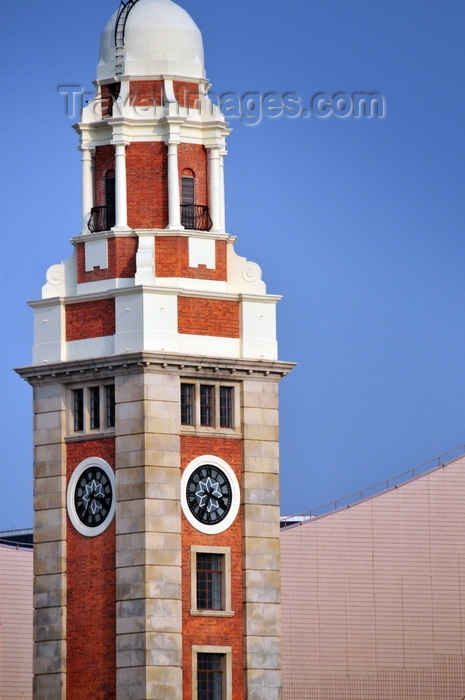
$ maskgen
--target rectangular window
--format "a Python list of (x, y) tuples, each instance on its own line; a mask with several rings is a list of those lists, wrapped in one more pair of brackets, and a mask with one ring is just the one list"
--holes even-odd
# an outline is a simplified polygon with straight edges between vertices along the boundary
[(192, 545), (190, 563), (191, 601), (190, 615), (194, 616), (225, 617), (234, 617), (234, 612), (231, 608), (232, 604), (231, 577), (231, 548), (208, 545)]
[(203, 426), (213, 426), (214, 409), (213, 405), (214, 387), (210, 385), (200, 385), (200, 424)]
[(98, 432), (104, 433), (115, 426), (115, 388), (114, 384), (103, 384), (95, 386), (87, 386), (70, 389), (69, 400), (69, 428), (70, 432), (87, 434)]
[(186, 425), (194, 425), (194, 385), (190, 384), (181, 384), (181, 424)]
[(181, 426), (191, 426), (198, 430), (204, 428), (214, 428), (219, 431), (240, 429), (239, 404), (236, 394), (239, 386), (231, 384), (224, 385), (216, 382), (205, 384), (200, 381), (185, 379), (186, 383), (182, 382), (180, 386), (180, 418)]
[(197, 553), (197, 564), (196, 568), (197, 584), (197, 610), (220, 610), (224, 609), (223, 598), (223, 562), (224, 556), (220, 554), (204, 553)]
[(115, 385), (105, 385), (106, 399), (106, 424), (107, 428), (114, 427), (115, 425)]
[(199, 652), (197, 655), (197, 700), (224, 700), (225, 696), (224, 689), (224, 664), (225, 654)]
[(79, 432), (84, 430), (84, 389), (77, 389), (73, 391), (73, 407), (74, 429), (75, 432)]
[(233, 387), (225, 386), (220, 386), (220, 427), (233, 428)]
[(89, 389), (90, 407), (90, 430), (98, 430), (100, 427), (100, 389), (97, 385), (97, 387), (92, 387)]

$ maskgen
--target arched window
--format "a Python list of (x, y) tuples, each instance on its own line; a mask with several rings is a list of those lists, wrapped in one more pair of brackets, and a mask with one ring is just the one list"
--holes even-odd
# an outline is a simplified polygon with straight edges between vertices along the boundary
[(195, 229), (195, 174), (189, 169), (184, 169), (181, 180), (181, 200), (182, 220), (181, 222), (184, 227), (188, 229)]

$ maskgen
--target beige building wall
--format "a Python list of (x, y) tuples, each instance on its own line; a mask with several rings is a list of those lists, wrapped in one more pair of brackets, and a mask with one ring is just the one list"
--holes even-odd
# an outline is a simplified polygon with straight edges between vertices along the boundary
[(33, 663), (32, 659), (33, 641), (33, 551), (0, 544), (0, 698), (7, 700), (28, 699), (32, 697)]
[(405, 484), (348, 508), (282, 531), (281, 538), (282, 560), (283, 669), (284, 700), (464, 700), (465, 689), (465, 456)]

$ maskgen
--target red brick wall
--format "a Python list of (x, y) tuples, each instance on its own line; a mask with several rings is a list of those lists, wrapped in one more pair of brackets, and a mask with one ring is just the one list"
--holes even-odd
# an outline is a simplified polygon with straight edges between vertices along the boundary
[(123, 236), (125, 237), (107, 238), (108, 248), (108, 268), (102, 269), (98, 267), (91, 271), (86, 272), (85, 267), (85, 243), (78, 243), (77, 249), (78, 283), (84, 283), (109, 279), (126, 278), (134, 278), (136, 271), (136, 256), (138, 244), (138, 238), (135, 236)]
[[(164, 82), (161, 80), (149, 81), (151, 80), (137, 80), (130, 82), (130, 104), (133, 106), (159, 106), (164, 104)], [(185, 107), (198, 108), (199, 90), (198, 84), (185, 81), (174, 81), (173, 85), (175, 97), (181, 107)]]
[(240, 338), (239, 306), (239, 302), (222, 300), (187, 297), (178, 297), (178, 332), (182, 334), (236, 338)]
[(165, 228), (168, 223), (167, 157), (167, 146), (162, 142), (133, 142), (126, 149), (127, 187), (128, 217), (128, 225), (132, 228)]
[(193, 144), (181, 143), (178, 148), (178, 161), (180, 177), (185, 169), (189, 169), (194, 173), (195, 179), (195, 194), (196, 204), (208, 205), (207, 172), (207, 152), (204, 146), (200, 144)]
[(82, 302), (66, 305), (66, 341), (72, 341), (114, 335), (115, 333), (115, 300), (112, 298), (94, 301)]
[[(244, 631), (243, 610), (242, 507), (233, 524), (224, 532), (214, 536), (204, 535), (191, 526), (184, 516), (182, 516), (181, 532), (182, 536), (182, 599), (183, 631), (183, 700), (198, 700), (192, 697), (192, 666), (191, 645), (226, 646), (232, 647), (232, 659), (234, 700), (244, 700), (244, 672), (243, 637)], [(191, 599), (191, 545), (206, 545), (231, 548), (231, 571), (232, 609), (236, 614), (230, 618), (194, 616), (189, 615)], [(242, 446), (240, 440), (194, 436), (181, 436), (181, 459), (182, 471), (195, 458), (203, 454), (213, 454), (225, 460), (233, 470), (241, 485), (242, 455)]]
[(226, 258), (227, 254), (226, 241), (220, 240), (216, 241), (216, 269), (209, 269), (204, 265), (194, 268), (189, 267), (188, 238), (175, 236), (171, 237), (167, 237), (161, 236), (156, 238), (155, 251), (156, 249), (156, 257), (155, 264), (157, 277), (180, 277), (198, 279), (205, 279), (223, 281), (227, 281), (227, 262)]
[[(116, 697), (116, 590), (115, 557), (115, 521), (111, 524), (105, 532), (95, 538), (89, 538), (78, 533), (68, 519), (67, 526), (67, 696), (71, 700), (109, 700)], [(67, 444), (67, 475), (68, 481), (74, 470), (82, 460), (91, 457), (100, 457), (114, 467), (114, 438)]]
[(138, 80), (140, 81), (130, 81), (130, 102), (131, 106), (153, 107), (163, 105), (164, 101), (164, 84), (162, 80), (150, 81)]
[(175, 97), (179, 105), (182, 107), (198, 108), (199, 92), (199, 88), (198, 83), (193, 83), (185, 81), (174, 81), (174, 91)]

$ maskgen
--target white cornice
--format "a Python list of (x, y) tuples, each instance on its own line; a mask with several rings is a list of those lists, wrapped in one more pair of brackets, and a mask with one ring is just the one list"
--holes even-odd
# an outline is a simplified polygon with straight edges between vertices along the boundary
[(186, 355), (177, 353), (137, 352), (69, 362), (47, 363), (22, 367), (15, 370), (22, 378), (32, 384), (43, 382), (75, 382), (77, 375), (82, 382), (95, 377), (96, 372), (102, 372), (102, 376), (113, 376), (121, 374), (147, 372), (167, 372), (171, 374), (193, 374), (200, 377), (213, 375), (219, 378), (261, 380), (278, 381), (285, 376), (295, 367), (295, 363), (276, 360), (211, 357), (200, 355)]
[(129, 237), (136, 238), (136, 234), (135, 230), (131, 229), (119, 231), (114, 230), (91, 233), (81, 233), (77, 235), (70, 239), (71, 244), (75, 246), (79, 243), (83, 243), (91, 241), (98, 240), (114, 238), (120, 238)]
[(113, 230), (101, 232), (79, 234), (70, 239), (71, 244), (75, 246), (80, 243), (90, 242), (88, 241), (124, 237), (146, 237), (150, 236), (157, 237), (178, 237), (223, 240), (228, 243), (235, 244), (238, 238), (227, 233), (198, 231), (183, 229), (176, 230), (160, 229), (129, 229), (124, 231), (115, 231)]
[(64, 306), (65, 304), (65, 298), (57, 296), (38, 300), (31, 300), (27, 302), (28, 306), (34, 309), (44, 308), (61, 305)]
[[(164, 140), (168, 137), (170, 124), (179, 125), (181, 141), (201, 142), (210, 147), (217, 145), (224, 148), (225, 139), (232, 132), (225, 122), (215, 119), (209, 119), (202, 115), (200, 110), (184, 108), (185, 114), (182, 114), (182, 107), (179, 115), (167, 115), (162, 107), (158, 107), (159, 115), (150, 117), (138, 116), (111, 117), (95, 121), (78, 123), (72, 126), (89, 148), (106, 140), (111, 141), (114, 136), (115, 127), (118, 127), (118, 133), (124, 133), (125, 137), (134, 140), (144, 140), (157, 141)], [(130, 108), (131, 112), (136, 108)]]
[(125, 287), (117, 289), (106, 290), (98, 292), (66, 297), (52, 297), (45, 299), (27, 301), (28, 305), (33, 308), (44, 308), (58, 304), (67, 305), (84, 302), (100, 300), (122, 296), (145, 294), (154, 294), (180, 296), (184, 297), (233, 301), (242, 301), (275, 304), (281, 300), (283, 296), (275, 295), (255, 295), (249, 294), (221, 292), (206, 290), (205, 291), (181, 288), (138, 285), (139, 286)]

